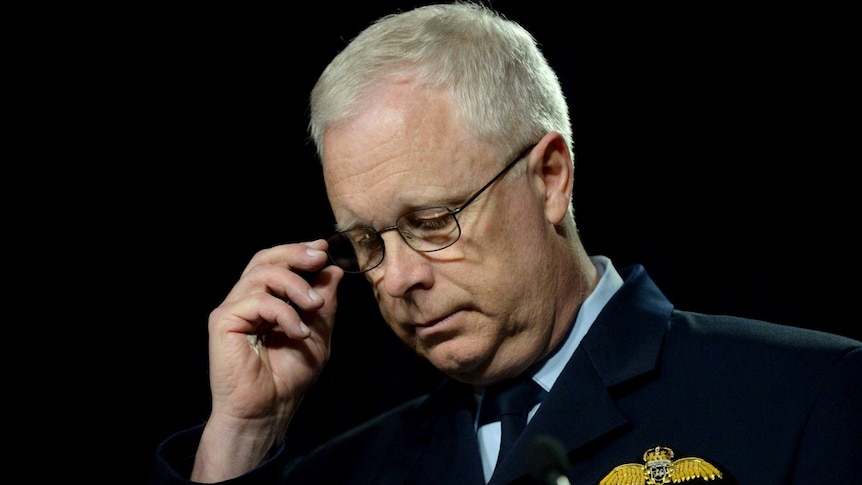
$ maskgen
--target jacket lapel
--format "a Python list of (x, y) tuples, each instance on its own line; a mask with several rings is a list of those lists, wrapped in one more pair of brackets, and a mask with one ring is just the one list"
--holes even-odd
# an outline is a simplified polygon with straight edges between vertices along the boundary
[(612, 395), (612, 387), (649, 372), (655, 368), (672, 306), (639, 265), (624, 273), (625, 282), (598, 317), (575, 352), (534, 417), (506, 460), (499, 464), (489, 485), (507, 484), (529, 472), (527, 458), (530, 443), (540, 434), (555, 437), (569, 453), (571, 462), (577, 461), (579, 450), (625, 425), (629, 419), (618, 407)]
[(411, 448), (412, 463), (407, 472), (404, 482), (413, 485), (448, 483), (470, 485), (484, 485), (481, 460), (473, 424), (475, 403), (471, 387), (462, 383), (446, 380), (439, 390), (430, 395), (428, 400), (420, 406), (418, 417), (420, 421), (419, 430), (416, 434), (416, 448)]

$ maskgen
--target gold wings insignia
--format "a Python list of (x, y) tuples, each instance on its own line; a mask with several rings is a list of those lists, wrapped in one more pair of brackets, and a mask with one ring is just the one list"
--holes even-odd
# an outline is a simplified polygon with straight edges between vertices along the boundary
[(707, 481), (722, 478), (722, 474), (718, 469), (708, 462), (699, 458), (694, 458), (689, 457), (679, 459), (673, 462), (673, 482), (677, 483), (690, 480), (694, 478), (701, 478)]
[(617, 466), (606, 476), (601, 480), (600, 485), (657, 485), (671, 483), (678, 483), (698, 478), (708, 481), (722, 478), (722, 473), (714, 466), (701, 458), (689, 457), (673, 460), (674, 454), (672, 449), (660, 445), (645, 451), (643, 457), (644, 465), (630, 463)]
[(601, 480), (600, 485), (643, 485), (645, 482), (645, 466), (632, 463), (617, 466), (604, 478)]

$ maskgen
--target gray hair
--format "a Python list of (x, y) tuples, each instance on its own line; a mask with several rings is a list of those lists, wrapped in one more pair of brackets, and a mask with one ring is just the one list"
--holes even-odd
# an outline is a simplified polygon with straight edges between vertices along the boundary
[[(413, 82), (432, 89), (446, 89), (451, 93), (458, 115), (469, 134), (496, 147), (501, 156), (520, 151), (552, 130), (558, 132), (564, 137), (570, 157), (574, 160), (573, 137), (568, 108), (558, 77), (539, 48), (534, 37), (522, 26), (481, 4), (461, 1), (452, 3), (429, 5), (382, 17), (355, 37), (327, 66), (311, 92), (309, 134), (316, 146), (319, 159), (323, 161), (323, 138), (327, 128), (349, 120), (359, 114), (364, 97), (369, 95), (375, 82), (409, 73), (415, 75)], [(576, 232), (573, 203), (570, 199), (567, 217), (563, 220), (562, 229), (572, 237)]]
[(356, 115), (369, 88), (382, 79), (407, 73), (416, 74), (415, 82), (433, 89), (446, 89), (451, 92), (459, 116), (470, 134), (499, 148), (501, 154), (513, 153), (538, 140), (549, 131), (559, 131), (563, 136), (572, 155), (573, 140), (568, 108), (557, 76), (538, 47), (534, 37), (520, 25), (482, 5), (470, 2), (456, 2), (451, 4), (430, 5), (382, 17), (359, 34), (335, 57), (322, 74), (311, 92), (309, 133), (317, 148), (318, 155), (323, 159), (323, 138), (326, 128), (348, 120)]

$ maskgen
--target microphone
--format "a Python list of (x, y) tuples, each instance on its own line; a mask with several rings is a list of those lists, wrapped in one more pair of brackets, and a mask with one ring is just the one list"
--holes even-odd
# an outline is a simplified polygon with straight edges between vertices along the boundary
[(527, 461), (533, 478), (536, 483), (543, 485), (571, 485), (566, 475), (570, 467), (566, 451), (558, 440), (548, 435), (540, 435), (531, 442), (528, 447)]

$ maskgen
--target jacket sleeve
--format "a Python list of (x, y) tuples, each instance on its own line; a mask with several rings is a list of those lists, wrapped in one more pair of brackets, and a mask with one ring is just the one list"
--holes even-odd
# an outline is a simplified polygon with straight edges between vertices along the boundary
[(824, 379), (815, 400), (806, 426), (800, 441), (792, 483), (860, 483), (862, 479), (862, 399), (862, 348), (857, 347), (846, 353), (843, 357)]
[[(203, 424), (172, 435), (158, 446), (154, 458), (148, 482), (151, 485), (168, 485), (193, 484), (198, 483), (189, 480), (197, 447), (203, 431)], [(283, 483), (285, 466), (285, 446), (283, 444), (272, 457), (258, 467), (239, 477), (220, 483), (234, 485), (273, 485)]]

